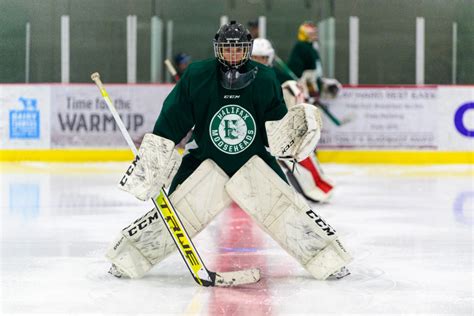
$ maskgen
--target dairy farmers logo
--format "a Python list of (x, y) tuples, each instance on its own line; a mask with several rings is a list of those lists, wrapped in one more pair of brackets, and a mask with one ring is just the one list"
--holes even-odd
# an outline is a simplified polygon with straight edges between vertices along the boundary
[(454, 122), (455, 126), (458, 131), (458, 132), (467, 137), (474, 137), (474, 130), (471, 129), (471, 130), (466, 127), (463, 120), (465, 113), (469, 110), (474, 110), (474, 102), (470, 102), (464, 104), (459, 107), (455, 114), (454, 118)]
[(248, 111), (238, 105), (226, 105), (219, 110), (213, 117), (210, 124), (209, 131), (212, 142), (219, 150), (228, 154), (237, 154), (247, 149), (251, 145), (255, 138), (256, 132), (256, 127), (254, 119)]
[(40, 113), (37, 107), (37, 99), (20, 97), (19, 100), (24, 109), (20, 110), (12, 110), (9, 112), (10, 126), (10, 139), (18, 138), (19, 139), (39, 139), (40, 133)]

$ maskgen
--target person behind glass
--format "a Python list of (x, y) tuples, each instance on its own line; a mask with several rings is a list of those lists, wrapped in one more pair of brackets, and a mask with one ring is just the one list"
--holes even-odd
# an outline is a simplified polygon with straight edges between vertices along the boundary
[(191, 56), (184, 53), (179, 53), (175, 55), (174, 60), (175, 67), (177, 74), (179, 77), (180, 78), (189, 65), (191, 61)]
[(341, 84), (336, 79), (324, 78), (322, 64), (318, 48), (318, 30), (316, 24), (307, 20), (298, 27), (297, 40), (292, 49), (287, 65), (295, 75), (299, 78), (299, 82), (303, 88), (305, 93), (309, 99), (308, 102), (313, 103), (320, 98), (332, 98), (336, 97), (342, 88)]
[(248, 30), (253, 39), (255, 39), (259, 37), (259, 25), (258, 20), (259, 19), (255, 20), (248, 21), (247, 26), (248, 26)]

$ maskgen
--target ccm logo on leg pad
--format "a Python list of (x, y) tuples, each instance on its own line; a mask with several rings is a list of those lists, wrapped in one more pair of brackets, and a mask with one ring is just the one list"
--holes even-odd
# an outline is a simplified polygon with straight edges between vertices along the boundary
[(315, 213), (311, 210), (310, 210), (305, 213), (310, 217), (310, 218), (314, 220), (317, 225), (325, 232), (326, 232), (327, 236), (331, 236), (335, 234), (337, 232), (329, 225)]
[(154, 211), (153, 213), (149, 215), (147, 214), (141, 218), (140, 218), (133, 223), (133, 226), (131, 225), (123, 229), (123, 231), (127, 231), (128, 235), (131, 237), (137, 233), (137, 232), (142, 230), (153, 223), (155, 221), (159, 219), (158, 211)]
[(129, 177), (133, 172), (137, 164), (137, 163), (140, 159), (141, 158), (137, 155), (130, 166), (129, 167), (120, 182), (120, 185), (123, 186), (125, 185), (128, 179), (128, 175)]

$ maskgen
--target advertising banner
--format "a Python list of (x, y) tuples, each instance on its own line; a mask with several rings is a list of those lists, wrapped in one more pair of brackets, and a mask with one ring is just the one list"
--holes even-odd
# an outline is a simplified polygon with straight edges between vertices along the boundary
[(50, 86), (46, 85), (13, 85), (0, 85), (0, 148), (11, 149), (38, 149), (50, 147), (50, 127), (49, 123), (50, 115)]
[[(474, 86), (440, 86), (406, 87), (389, 86), (387, 87), (345, 87), (335, 100), (321, 100), (342, 123), (339, 127), (323, 113), (324, 126), (319, 148), (324, 149), (385, 150), (474, 151)], [(128, 147), (102, 97), (94, 84), (71, 84), (67, 85), (49, 84), (6, 84), (0, 86), (0, 149), (124, 149)], [(136, 85), (118, 84), (109, 84), (106, 88), (132, 138), (138, 146), (145, 132), (152, 131), (164, 100), (174, 86), (168, 85), (140, 84)]]
[(323, 113), (324, 126), (319, 148), (389, 149), (437, 149), (437, 87), (428, 87), (422, 88), (386, 87), (388, 88), (344, 88), (335, 100), (322, 100), (342, 123), (339, 127), (331, 121)]
[[(52, 87), (52, 102), (54, 106), (51, 110), (51, 148), (128, 148), (127, 144), (123, 137), (98, 89), (93, 85), (71, 85), (66, 87), (60, 86)], [(108, 85), (107, 90), (114, 104), (133, 140), (138, 144), (146, 132), (151, 132), (155, 122), (161, 110), (163, 101), (173, 87), (169, 85)]]
[(439, 150), (448, 151), (474, 151), (474, 87), (460, 87), (438, 86), (438, 99), (439, 123), (438, 127), (439, 141)]

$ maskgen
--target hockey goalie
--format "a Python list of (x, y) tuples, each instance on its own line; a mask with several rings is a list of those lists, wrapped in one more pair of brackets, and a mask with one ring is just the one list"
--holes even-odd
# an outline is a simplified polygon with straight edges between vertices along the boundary
[[(323, 280), (331, 276), (339, 278), (349, 274), (346, 266), (351, 260), (336, 231), (313, 210), (309, 207), (304, 198), (290, 187), (275, 157), (282, 157), (302, 161), (312, 153), (320, 137), (321, 121), (319, 111), (313, 106), (302, 103), (287, 109), (278, 83), (273, 72), (267, 67), (249, 60), (253, 41), (248, 31), (239, 23), (232, 21), (220, 28), (214, 38), (214, 58), (191, 64), (166, 99), (152, 133), (146, 134), (135, 159), (125, 173), (119, 184), (121, 188), (143, 201), (155, 197), (163, 187), (169, 187), (170, 200), (177, 210), (189, 235), (193, 237), (203, 230), (217, 215), (234, 201), (268, 234), (316, 279)], [(173, 241), (160, 217), (156, 215), (157, 210), (153, 209), (122, 230), (105, 255), (112, 263), (111, 273), (119, 277), (139, 278), (176, 249)], [(174, 146), (193, 128), (193, 144), (182, 158)]]

